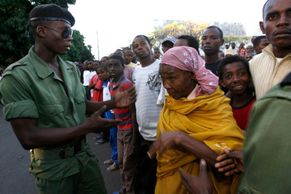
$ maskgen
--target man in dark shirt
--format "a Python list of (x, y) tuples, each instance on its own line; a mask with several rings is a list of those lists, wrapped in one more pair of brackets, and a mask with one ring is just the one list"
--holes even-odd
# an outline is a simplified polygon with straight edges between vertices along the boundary
[(222, 46), (224, 44), (223, 33), (221, 29), (219, 27), (215, 26), (208, 26), (204, 31), (202, 37), (201, 45), (203, 50), (205, 54), (205, 64), (206, 68), (210, 70), (216, 75), (218, 75), (218, 66), (220, 62), (219, 54), (220, 46)]

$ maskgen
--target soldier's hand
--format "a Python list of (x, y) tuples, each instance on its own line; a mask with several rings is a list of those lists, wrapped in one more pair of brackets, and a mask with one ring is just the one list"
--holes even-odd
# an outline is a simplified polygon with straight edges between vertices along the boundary
[(112, 119), (108, 119), (104, 118), (101, 117), (102, 113), (106, 111), (106, 106), (104, 106), (98, 110), (91, 115), (87, 120), (85, 124), (86, 126), (90, 131), (91, 132), (97, 132), (97, 129), (110, 128), (117, 125), (117, 124), (121, 122), (122, 121)]
[(113, 97), (112, 95), (112, 99), (114, 100), (115, 106), (120, 108), (125, 107), (127, 107), (134, 103), (135, 103), (136, 99), (136, 92), (134, 87), (133, 87), (121, 92), (118, 88), (117, 88), (115, 93)]

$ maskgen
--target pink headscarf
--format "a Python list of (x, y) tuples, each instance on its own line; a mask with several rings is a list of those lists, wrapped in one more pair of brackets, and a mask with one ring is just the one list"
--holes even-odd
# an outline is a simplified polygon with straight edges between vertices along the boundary
[(161, 65), (166, 64), (177, 68), (181, 70), (193, 72), (195, 76), (198, 83), (198, 87), (195, 95), (198, 96), (205, 93), (210, 94), (214, 92), (218, 86), (218, 77), (215, 75), (209, 70), (205, 68), (205, 61), (200, 57), (195, 49), (190, 47), (184, 46), (178, 46), (170, 49), (165, 53), (161, 60)]

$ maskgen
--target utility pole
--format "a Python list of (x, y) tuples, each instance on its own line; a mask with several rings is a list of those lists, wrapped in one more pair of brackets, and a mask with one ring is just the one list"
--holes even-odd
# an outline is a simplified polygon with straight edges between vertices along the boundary
[(96, 31), (97, 39), (97, 59), (100, 60), (99, 49), (99, 38), (98, 31)]

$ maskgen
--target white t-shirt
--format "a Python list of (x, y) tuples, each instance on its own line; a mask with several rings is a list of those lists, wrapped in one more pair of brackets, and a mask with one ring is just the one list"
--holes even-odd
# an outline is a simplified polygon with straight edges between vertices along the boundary
[(90, 81), (92, 77), (97, 73), (94, 71), (85, 70), (83, 73), (83, 85), (85, 86), (89, 86)]
[(144, 139), (150, 141), (155, 141), (156, 139), (157, 124), (162, 107), (162, 105), (158, 105), (157, 102), (161, 87), (161, 79), (159, 73), (159, 61), (157, 60), (150, 65), (145, 67), (139, 66), (136, 67), (133, 73), (133, 82), (134, 82), (137, 94), (137, 99), (135, 104), (136, 106), (136, 112), (137, 122), (139, 126), (139, 130)]
[(111, 100), (111, 97), (109, 87), (110, 82), (109, 81), (105, 82), (107, 81), (103, 82), (102, 89), (103, 87), (103, 93), (102, 91), (103, 95), (103, 101)]

